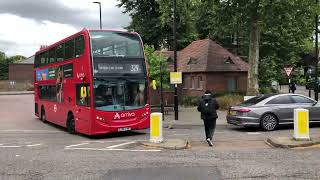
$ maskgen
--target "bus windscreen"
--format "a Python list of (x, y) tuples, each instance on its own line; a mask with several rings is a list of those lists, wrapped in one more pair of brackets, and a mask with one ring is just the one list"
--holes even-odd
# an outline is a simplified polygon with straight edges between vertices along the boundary
[(117, 57), (138, 58), (142, 58), (144, 57), (140, 39), (138, 35), (129, 33), (118, 32), (114, 32), (92, 31), (94, 32), (90, 32), (91, 43), (92, 47), (92, 56), (95, 57)]

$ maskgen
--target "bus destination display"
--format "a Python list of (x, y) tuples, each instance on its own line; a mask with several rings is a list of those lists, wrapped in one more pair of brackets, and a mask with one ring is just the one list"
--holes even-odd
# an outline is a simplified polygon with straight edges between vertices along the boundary
[(135, 74), (142, 73), (142, 67), (140, 63), (98, 63), (97, 66), (95, 73), (103, 73), (101, 74), (107, 73), (105, 74), (114, 73), (126, 73)]

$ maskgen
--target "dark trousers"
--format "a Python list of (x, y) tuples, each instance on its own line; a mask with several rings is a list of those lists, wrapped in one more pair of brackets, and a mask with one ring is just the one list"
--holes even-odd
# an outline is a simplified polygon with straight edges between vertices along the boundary
[(206, 139), (210, 138), (208, 139), (212, 140), (216, 125), (216, 118), (212, 118), (214, 119), (205, 119), (203, 120), (204, 122), (205, 129)]

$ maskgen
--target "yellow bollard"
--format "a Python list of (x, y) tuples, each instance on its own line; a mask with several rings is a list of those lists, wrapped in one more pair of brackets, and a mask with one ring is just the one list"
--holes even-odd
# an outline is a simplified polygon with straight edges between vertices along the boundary
[(153, 143), (161, 143), (163, 141), (162, 126), (162, 113), (151, 113), (150, 124), (150, 142)]
[(296, 108), (298, 109), (294, 109), (294, 139), (297, 140), (310, 140), (309, 131), (309, 111), (306, 109), (300, 108)]

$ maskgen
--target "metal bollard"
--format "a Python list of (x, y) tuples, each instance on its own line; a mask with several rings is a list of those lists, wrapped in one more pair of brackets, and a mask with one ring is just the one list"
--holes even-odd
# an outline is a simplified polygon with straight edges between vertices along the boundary
[(294, 139), (297, 140), (310, 140), (309, 131), (309, 111), (306, 109), (300, 108), (296, 108), (298, 109), (294, 109)]
[(153, 143), (161, 143), (163, 141), (162, 126), (162, 118), (163, 114), (161, 113), (151, 113), (150, 124), (150, 142)]

